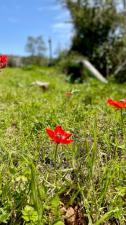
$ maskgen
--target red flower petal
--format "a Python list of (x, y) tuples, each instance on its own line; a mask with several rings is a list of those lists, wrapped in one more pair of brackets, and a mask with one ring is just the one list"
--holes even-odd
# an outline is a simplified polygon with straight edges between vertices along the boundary
[(61, 142), (59, 143), (64, 144), (68, 144), (74, 141), (70, 139), (63, 139), (59, 141)]
[(64, 135), (65, 133), (65, 132), (60, 125), (57, 125), (55, 128), (54, 132), (56, 133), (54, 134), (59, 134)]
[(51, 139), (57, 143), (60, 143), (61, 139), (62, 138), (60, 138), (56, 135), (54, 131), (49, 128), (46, 128), (46, 131), (48, 135)]
[(55, 133), (54, 135), (54, 131), (49, 128), (46, 128), (46, 132), (51, 139), (54, 139)]
[(7, 65), (7, 61), (8, 57), (5, 55), (1, 55), (0, 58), (0, 69), (3, 68), (5, 68)]
[(121, 103), (122, 103), (124, 102), (115, 101), (111, 99), (108, 99), (107, 102), (108, 104), (117, 108), (123, 108), (123, 107)]
[(126, 102), (118, 102), (118, 104), (120, 107), (121, 108), (126, 108)]
[(68, 138), (73, 134), (69, 133), (68, 133), (64, 130), (63, 129), (60, 125), (57, 125), (54, 130), (49, 129), (51, 128), (46, 128), (46, 131), (48, 135), (51, 139), (57, 143), (64, 144), (68, 144), (74, 141), (69, 139)]
[(8, 63), (7, 62), (8, 57), (5, 55), (1, 55), (0, 58), (0, 62), (4, 63)]
[(58, 125), (59, 126), (56, 126), (55, 130), (55, 134), (63, 137), (62, 138), (62, 139), (66, 139), (70, 137), (72, 134), (65, 131), (65, 129), (64, 131), (62, 127)]

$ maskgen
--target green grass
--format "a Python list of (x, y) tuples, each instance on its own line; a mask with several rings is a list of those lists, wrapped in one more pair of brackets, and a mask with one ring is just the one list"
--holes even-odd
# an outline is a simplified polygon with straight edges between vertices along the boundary
[[(74, 210), (75, 217), (73, 225), (109, 225), (118, 224), (122, 225), (126, 224), (126, 118), (125, 110), (123, 110), (123, 124), (122, 124), (120, 111), (109, 106), (105, 103), (108, 98), (121, 99), (126, 97), (126, 85), (120, 85), (109, 82), (108, 84), (103, 84), (98, 81), (91, 79), (82, 84), (70, 84), (65, 82), (65, 77), (54, 68), (37, 68), (33, 70), (7, 69), (0, 71), (0, 224), (17, 225), (55, 225), (61, 225), (66, 224), (71, 225), (67, 213), (70, 207)], [(45, 131), (46, 127), (54, 129), (56, 125), (60, 125), (67, 131), (71, 132), (74, 142), (69, 145), (58, 145), (57, 165), (55, 169), (55, 159), (54, 154), (57, 145), (49, 139)], [(44, 92), (38, 87), (31, 85), (35, 80), (42, 80), (50, 83), (49, 89)], [(67, 91), (74, 91), (72, 96), (66, 96)], [(62, 215), (63, 207), (66, 212)]]

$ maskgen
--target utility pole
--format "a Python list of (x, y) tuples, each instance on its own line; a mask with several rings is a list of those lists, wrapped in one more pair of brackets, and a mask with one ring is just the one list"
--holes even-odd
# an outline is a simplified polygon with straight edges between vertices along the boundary
[(52, 41), (50, 37), (48, 41), (49, 45), (49, 65), (53, 64), (52, 63)]
[(126, 0), (123, 0), (123, 6), (125, 10), (126, 7)]

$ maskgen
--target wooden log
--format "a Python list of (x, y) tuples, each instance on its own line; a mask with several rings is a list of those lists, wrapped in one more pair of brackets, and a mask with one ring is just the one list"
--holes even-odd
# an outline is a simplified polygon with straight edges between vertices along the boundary
[(105, 79), (101, 73), (87, 60), (82, 60), (82, 62), (84, 66), (85, 67), (86, 67), (88, 71), (90, 71), (91, 74), (96, 77), (96, 78), (104, 83), (108, 83), (107, 79)]

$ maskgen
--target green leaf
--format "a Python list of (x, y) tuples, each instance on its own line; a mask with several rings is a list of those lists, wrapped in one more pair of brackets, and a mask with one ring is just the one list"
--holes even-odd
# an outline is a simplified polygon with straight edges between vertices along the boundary
[(28, 205), (22, 210), (23, 217), (22, 215), (22, 218), (27, 222), (32, 222), (30, 221), (34, 222), (38, 221), (38, 216), (37, 211), (34, 210), (34, 208)]
[(10, 216), (10, 214), (2, 208), (0, 208), (0, 223), (7, 223), (8, 220)]
[(52, 199), (51, 204), (53, 208), (57, 208), (59, 206), (60, 202), (60, 200), (58, 196), (56, 196)]
[(57, 221), (59, 222), (54, 223), (54, 225), (63, 225), (65, 224), (61, 221)]

